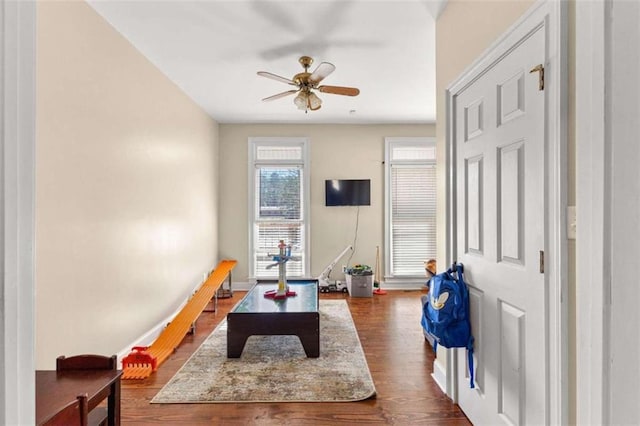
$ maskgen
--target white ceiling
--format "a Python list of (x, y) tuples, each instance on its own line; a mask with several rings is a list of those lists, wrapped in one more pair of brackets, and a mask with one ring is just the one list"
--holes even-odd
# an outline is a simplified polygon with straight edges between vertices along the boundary
[[(191, 98), (220, 123), (435, 123), (435, 17), (444, 7), (446, 0), (381, 1), (377, 0), (340, 0), (332, 1), (310, 0), (286, 1), (271, 0), (197, 1), (162, 0), (89, 0), (90, 5)], [(297, 60), (302, 54), (315, 58), (311, 71), (321, 62), (332, 62), (337, 69), (321, 84), (358, 87), (362, 93), (356, 97), (318, 93), (323, 102), (321, 110), (306, 113), (297, 109), (291, 96), (268, 102), (260, 99), (291, 89), (287, 84), (257, 76), (256, 71), (266, 71), (288, 78), (303, 70)]]

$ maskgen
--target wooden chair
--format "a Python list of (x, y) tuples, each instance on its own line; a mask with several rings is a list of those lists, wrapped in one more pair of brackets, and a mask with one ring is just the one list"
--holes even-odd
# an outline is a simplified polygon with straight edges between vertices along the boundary
[[(56, 359), (56, 371), (81, 370), (117, 370), (117, 355), (109, 357), (100, 355), (87, 354), (68, 357), (60, 356)], [(87, 423), (83, 425), (89, 425), (93, 426), (97, 425), (102, 426), (107, 424), (108, 416), (108, 412), (106, 407), (100, 406), (90, 411), (87, 416)], [(85, 413), (89, 410), (85, 407)], [(87, 402), (85, 398), (85, 404)]]
[(76, 400), (71, 402), (61, 410), (53, 417), (44, 423), (44, 426), (88, 426), (88, 396), (86, 393), (78, 396)]
[(87, 354), (89, 355), (80, 355), (68, 357), (63, 356), (59, 356), (56, 361), (56, 370), (60, 371), (67, 370), (117, 370), (117, 359), (116, 354), (110, 357), (99, 355)]

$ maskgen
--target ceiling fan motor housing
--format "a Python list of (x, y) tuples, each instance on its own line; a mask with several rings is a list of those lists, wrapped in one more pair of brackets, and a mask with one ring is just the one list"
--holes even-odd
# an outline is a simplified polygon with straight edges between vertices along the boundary
[(310, 80), (311, 73), (306, 72), (302, 72), (295, 75), (292, 80), (299, 86), (303, 89), (306, 88), (313, 88), (314, 86), (312, 82)]

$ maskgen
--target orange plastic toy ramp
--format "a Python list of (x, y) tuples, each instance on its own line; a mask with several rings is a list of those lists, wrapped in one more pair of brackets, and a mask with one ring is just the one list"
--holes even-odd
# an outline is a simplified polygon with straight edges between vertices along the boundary
[(199, 289), (176, 316), (162, 332), (150, 347), (132, 347), (132, 352), (123, 359), (123, 379), (142, 379), (147, 377), (161, 365), (174, 351), (183, 339), (193, 324), (206, 307), (237, 263), (237, 260), (222, 260)]

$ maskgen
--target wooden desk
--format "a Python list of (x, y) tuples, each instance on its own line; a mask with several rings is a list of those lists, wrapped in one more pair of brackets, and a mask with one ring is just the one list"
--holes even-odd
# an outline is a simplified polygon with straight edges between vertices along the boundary
[(54, 370), (37, 370), (36, 375), (36, 425), (42, 425), (71, 401), (75, 400), (79, 394), (88, 393), (89, 412), (97, 406), (106, 398), (108, 402), (108, 425), (113, 426), (120, 426), (120, 380), (123, 370), (100, 370), (64, 371), (58, 372)]

